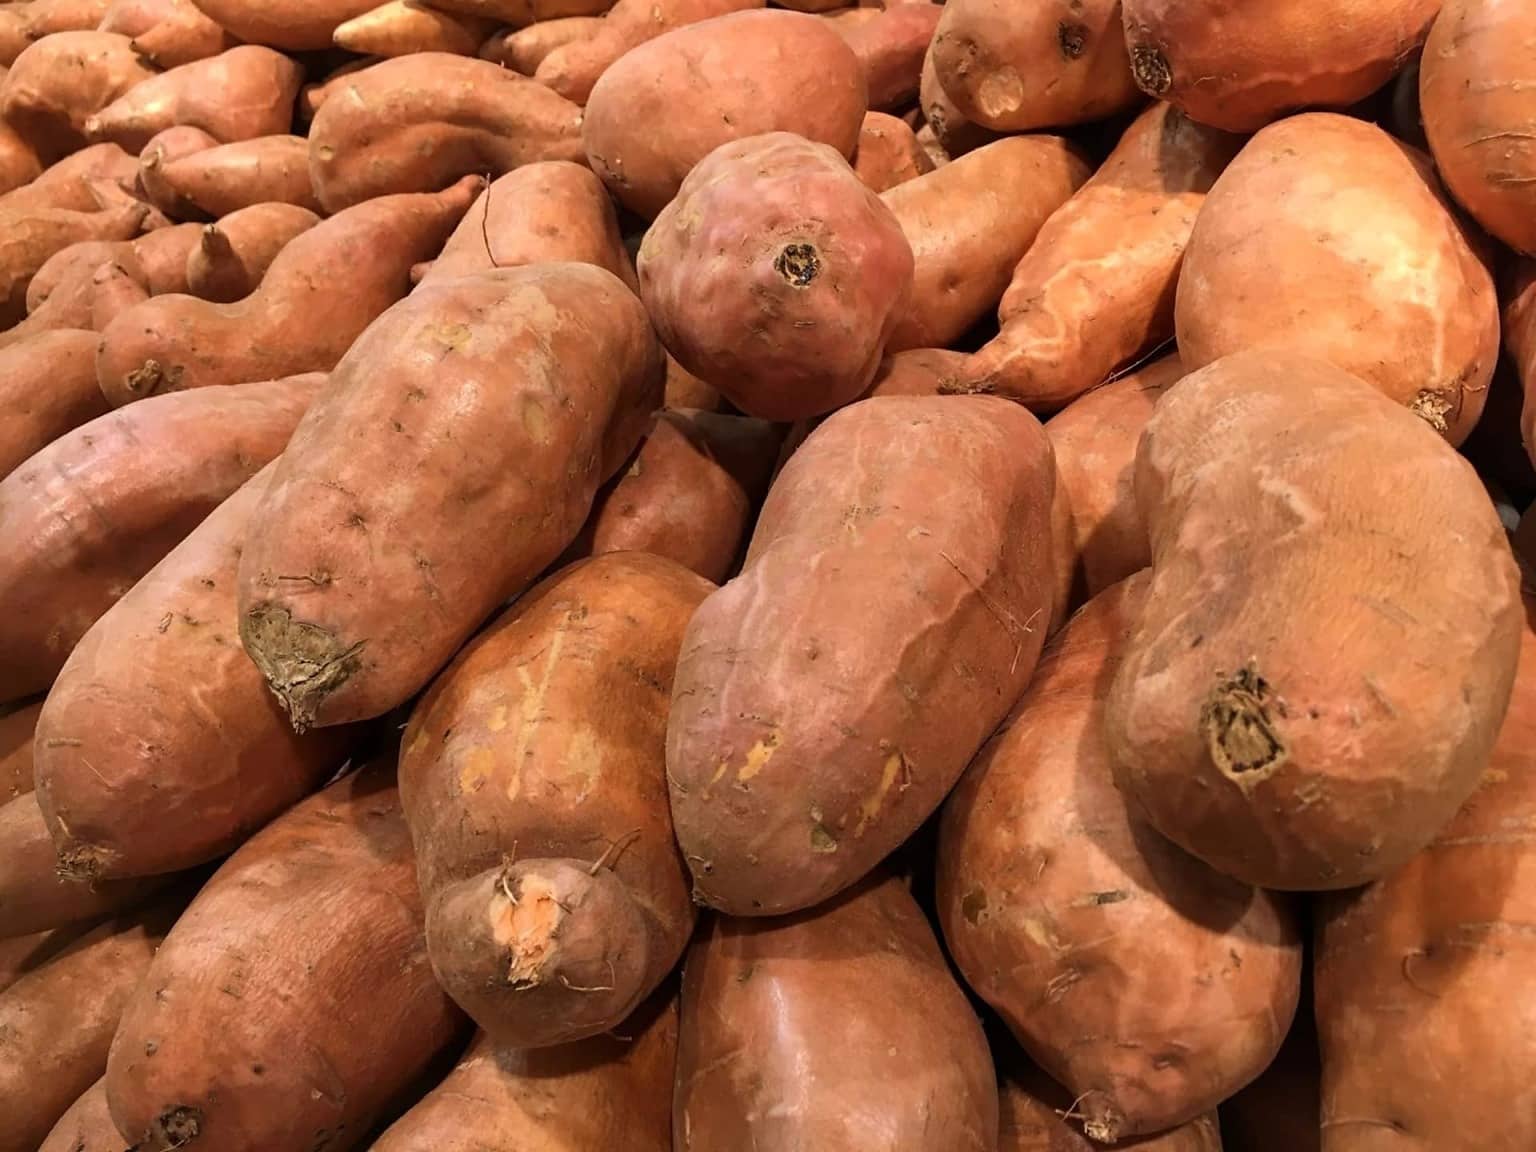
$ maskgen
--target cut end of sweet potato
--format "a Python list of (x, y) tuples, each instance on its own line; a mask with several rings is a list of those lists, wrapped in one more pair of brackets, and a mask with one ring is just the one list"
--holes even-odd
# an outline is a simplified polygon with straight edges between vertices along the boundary
[(1200, 724), (1213, 762), (1220, 772), (1247, 792), (1271, 776), (1286, 762), (1288, 752), (1271, 715), (1272, 690), (1252, 663), (1233, 675), (1222, 677), (1202, 709)]
[(295, 731), (301, 734), (314, 726), (321, 703), (344, 684), (361, 668), (360, 654), (367, 641), (346, 645), (329, 630), (294, 619), (288, 608), (272, 604), (260, 604), (246, 614), (240, 625), (243, 644), (286, 712)]
[(497, 897), (490, 910), (492, 934), (497, 943), (508, 950), (507, 982), (515, 990), (534, 988), (545, 982), (547, 966), (558, 951), (557, 941), (566, 911), (552, 885), (540, 876), (514, 878), (503, 873)]

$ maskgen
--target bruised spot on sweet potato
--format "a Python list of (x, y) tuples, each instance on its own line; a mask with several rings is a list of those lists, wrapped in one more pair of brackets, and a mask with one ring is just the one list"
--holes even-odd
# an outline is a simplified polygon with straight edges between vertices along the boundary
[(787, 245), (779, 254), (774, 263), (775, 270), (794, 287), (806, 287), (819, 275), (821, 268), (820, 258), (815, 247), (807, 242)]
[(1082, 24), (1075, 24), (1064, 21), (1058, 25), (1058, 45), (1064, 59), (1073, 60), (1081, 58), (1086, 49), (1090, 30)]
[(1172, 87), (1172, 76), (1170, 66), (1160, 50), (1145, 46), (1136, 46), (1132, 53), (1132, 72), (1137, 85), (1145, 92), (1159, 98)]
[[(272, 604), (260, 604), (246, 615), (241, 625), (242, 640), (284, 708), (295, 731), (301, 734), (311, 726), (321, 701), (348, 681), (361, 667), (360, 653), (367, 644), (365, 639), (343, 648), (335, 635), (325, 629), (293, 619), (290, 609)], [(317, 577), (304, 577), (318, 583)]]
[(1286, 747), (1270, 716), (1271, 687), (1251, 664), (1232, 676), (1223, 678), (1203, 707), (1200, 722), (1213, 761), (1217, 768), (1246, 792), (1273, 774), (1286, 761)]

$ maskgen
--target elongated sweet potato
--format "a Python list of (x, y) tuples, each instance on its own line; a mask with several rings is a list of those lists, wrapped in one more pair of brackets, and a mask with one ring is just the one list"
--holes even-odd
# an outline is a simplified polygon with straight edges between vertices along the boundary
[[(599, 485), (624, 464), (661, 399), (663, 359), (642, 306), (617, 277), (588, 264), (551, 264), (473, 274), (422, 287), (369, 328), (347, 354), (277, 470), (239, 568), (242, 642), (300, 729), (375, 716), (410, 699), (497, 607), (526, 588), (578, 533)], [(433, 480), (398, 486), (380, 481), (403, 471)], [(445, 500), (455, 515), (438, 517)]]
[(838, 28), (859, 60), (865, 74), (870, 108), (879, 109), (901, 108), (918, 97), (923, 62), (944, 10), (942, 4), (922, 2), (896, 4), (882, 11), (873, 19)]
[(817, 911), (769, 921), (716, 919), (690, 949), (685, 971), (673, 1124), (685, 1149), (747, 1149), (754, 1144), (765, 1152), (815, 1147), (819, 1152), (864, 1152), (874, 1139), (887, 1152), (990, 1152), (997, 1147), (998, 1109), (996, 1078), (982, 1028), (949, 971), (923, 914), (899, 879), (877, 878)]
[(379, 6), (338, 26), (333, 37), (334, 44), (347, 51), (383, 57), (396, 57), (425, 52), (442, 52), (474, 57), (492, 27), (491, 22), (438, 10), (416, 0), (388, 0)]
[(90, 1087), (64, 1114), (45, 1139), (37, 1152), (123, 1152), (124, 1140), (112, 1122), (106, 1098), (104, 1077)]
[(1353, 886), (1392, 872), (1431, 840), (1475, 788), (1509, 698), (1520, 641), (1519, 579), (1499, 520), (1471, 467), (1421, 421), (1335, 366), (1284, 352), (1249, 352), (1228, 358), (1173, 385), (1158, 404), (1138, 450), (1136, 488), (1152, 542), (1154, 583), (1111, 690), (1105, 726), (1120, 785), (1164, 836), (1234, 877), (1270, 888), (1329, 889)]
[(518, 28), (545, 21), (578, 16), (598, 17), (604, 14), (613, 5), (613, 0), (435, 0), (435, 5), (445, 11), (476, 17)]
[[(74, 428), (108, 411), (97, 385), (94, 365), (98, 337), (93, 331), (63, 330), (44, 333), (0, 351), (0, 409), (8, 414), (0, 424), (0, 478), (8, 475), (34, 454)], [(0, 788), (0, 802), (6, 793)]]
[(178, 67), (141, 82), (86, 121), (85, 130), (90, 139), (116, 142), (131, 151), (143, 149), (156, 134), (174, 126), (198, 126), (223, 144), (284, 133), (290, 128), (303, 71), (298, 63), (273, 50), (255, 45), (241, 45), (217, 56)]
[(249, 840), (213, 876), (170, 932), (126, 1008), (107, 1062), (107, 1096), (114, 1122), (142, 1148), (217, 1149), (221, 1152), (310, 1152), (317, 1147), (354, 1147), (391, 1101), (462, 1035), (462, 1017), (433, 981), (425, 946), (422, 911), (409, 839), (388, 761), (347, 777), (288, 813)]
[(86, 122), (138, 83), (153, 77), (157, 72), (134, 51), (129, 37), (93, 31), (72, 31), (50, 35), (30, 45), (14, 62), (0, 87), (0, 113), (47, 164), (86, 145)]
[[(235, 578), (242, 546), (273, 467), (269, 466), (223, 503), (91, 627), (73, 651), (49, 694), (34, 740), (37, 795), (57, 850), (59, 871), (83, 889), (103, 878), (151, 875), (194, 867), (238, 847), (252, 832), (320, 786), (343, 762), (357, 732), (344, 728), (297, 737), (239, 644)], [(199, 691), (189, 695), (185, 683), (194, 668)]]
[(687, 871), (673, 838), (665, 781), (665, 734), (673, 671), (686, 622), (713, 585), (671, 561), (641, 552), (598, 557), (563, 569), (520, 599), (441, 675), (414, 711), (403, 742), (399, 781), (427, 911), (427, 944), (439, 983), (482, 1028), (510, 1047), (541, 1047), (583, 1039), (616, 1028), (677, 964), (694, 926)]
[(1135, 459), (1140, 438), (1160, 396), (1186, 373), (1176, 353), (1083, 395), (1044, 425), (1054, 449), (1060, 483), (1068, 495), (1079, 568), (1078, 581), (1085, 596), (1094, 596), (1151, 564), (1151, 555), (1147, 524), (1135, 495)]
[(748, 9), (764, 7), (764, 0), (617, 0), (606, 14), (602, 26), (595, 35), (564, 45), (548, 54), (535, 71), (534, 78), (568, 100), (584, 106), (601, 76), (617, 61), (646, 42), (677, 28)]
[(1341, 115), (1318, 113), (1292, 117), (1263, 130), (1251, 140), (1212, 188), (1190, 238), (1177, 293), (1176, 324), (1180, 354), (1193, 370), (1245, 348), (1276, 348), (1330, 360), (1418, 413), (1455, 445), (1463, 441), (1481, 413), (1498, 354), (1498, 306), (1491, 277), (1431, 182), (1418, 157), (1375, 126)]
[(723, 145), (692, 170), (679, 193), (647, 231), (638, 259), (641, 293), (663, 342), (683, 366), (718, 389), (747, 414), (773, 420), (791, 420), (823, 414), (853, 400), (867, 388), (910, 294), (912, 251), (892, 211), (860, 181), (837, 150), (787, 133), (771, 133)]
[(913, 291), (888, 345), (891, 350), (947, 347), (998, 303), (1013, 270), (1045, 223), (1091, 175), (1091, 168), (1067, 141), (1054, 136), (1030, 135), (1001, 140), (978, 149), (920, 179), (900, 185), (881, 196), (910, 242), (914, 257)]
[(40, 969), (62, 953), (89, 928), (72, 927), (21, 937), (0, 940), (0, 994), (8, 989), (24, 976)]
[(1301, 934), (1291, 909), (1278, 897), (1231, 880), (1177, 849), (1131, 812), (1116, 786), (1101, 728), (1106, 695), (1128, 633), (1139, 615), (1149, 581), (1138, 576), (1097, 596), (1047, 647), (1033, 680), (1002, 729), (976, 758), (945, 806), (938, 855), (937, 905), (950, 953), (971, 987), (999, 1012), (1034, 1060), (1068, 1089), (1087, 1136), (1106, 1143), (1176, 1127), (1199, 1118), (1260, 1073), (1278, 1051), (1297, 1005), (1302, 962)]
[[(1276, 1058), (1255, 1081), (1220, 1106), (1221, 1133), (1225, 1147), (1236, 1152), (1321, 1152), (1320, 1106), (1321, 1077), (1318, 1041), (1311, 994), (1305, 995), (1288, 1035)], [(1304, 978), (1304, 992), (1312, 982), (1310, 975)]]
[(573, 16), (548, 20), (494, 34), (480, 47), (479, 56), (531, 77), (545, 58), (561, 46), (592, 38), (603, 26), (603, 18), (595, 16)]
[(83, 273), (92, 273), (104, 263), (116, 263), (143, 281), (150, 295), (187, 291), (186, 263), (201, 238), (201, 228), (195, 223), (155, 229), (129, 241), (85, 241), (65, 248), (46, 261), (29, 283), (26, 302), (28, 313), (36, 313), (64, 284), (77, 279)]
[(304, 137), (277, 135), (199, 149), (182, 157), (163, 156), (155, 163), (159, 206), (178, 216), (204, 215), (219, 218), (262, 203), (286, 203), (320, 212), (320, 206), (309, 175), (309, 143)]
[(30, 344), (38, 336), (61, 331), (84, 330), (100, 331), (120, 312), (148, 299), (147, 275), (129, 248), (121, 258), (107, 260), (96, 266), (76, 265), (41, 304), (22, 321), (0, 335), (0, 350), (10, 350)]
[(572, 262), (592, 264), (607, 270), (632, 287), (637, 282), (612, 203), (599, 179), (586, 167), (566, 161), (547, 161), (526, 165), (492, 182), (473, 204), (436, 259), (423, 282), (430, 283), (467, 273), (538, 263)]
[(316, 114), (310, 131), (311, 179), (321, 204), (331, 213), (384, 194), (433, 191), (469, 174), (498, 176), (525, 164), (543, 160), (583, 161), (580, 108), (530, 79), (486, 61), (441, 53), (425, 53), (384, 62), (348, 76)]
[(150, 968), (156, 948), (175, 919), (179, 903), (157, 906), (143, 914), (107, 922), (75, 941), (64, 953), (18, 981), (0, 996), (0, 1097), (7, 1105), (0, 1113), (0, 1148), (7, 1152), (33, 1152), (75, 1099), (101, 1077), (111, 1041), (125, 1007)]
[(379, 0), (192, 0), (201, 11), (239, 40), (289, 51), (315, 51), (332, 47), (335, 29), (341, 24), (375, 7)]
[(965, 378), (984, 390), (1007, 396), (1041, 412), (1057, 409), (1109, 378), (1114, 371), (1173, 338), (1175, 294), (1184, 253), (1207, 192), (1241, 145), (1240, 139), (1197, 124), (1162, 102), (1149, 108), (1127, 129), (1118, 146), (1094, 176), (1040, 228), (1034, 243), (1017, 263), (999, 309), (1001, 332), (966, 365)]
[[(25, 186), (41, 174), (43, 168), (35, 148), (14, 128), (7, 122), (0, 121), (0, 194)], [(0, 78), (0, 90), (3, 90), (3, 78)]]
[[(591, 92), (582, 128), (587, 160), (621, 202), (642, 216), (653, 219), (676, 195), (689, 172), (720, 145), (771, 132), (788, 132), (833, 147), (846, 158), (853, 157), (867, 105), (865, 81), (859, 59), (841, 36), (818, 17), (779, 10), (747, 10), (680, 27), (633, 49), (606, 71)], [(654, 130), (663, 118), (671, 125), (665, 134)]]
[(229, 303), (245, 298), (259, 286), (272, 263), (290, 242), (320, 223), (320, 218), (308, 208), (278, 202), (259, 204), (236, 211), (203, 229), (199, 246), (187, 256), (185, 277), (190, 293), (209, 301)]
[(468, 209), (481, 183), (468, 178), (441, 194), (384, 197), (342, 212), (301, 235), (279, 252), (257, 290), (237, 303), (220, 305), (178, 294), (157, 298), (122, 315), (104, 331), (98, 359), (98, 382), (109, 403), (119, 406), (162, 393), (331, 370), (368, 325), (410, 289), (410, 267), (435, 253)]
[[(997, 1152), (1099, 1152), (1103, 1148), (1078, 1131), (1069, 1117), (1078, 1111), (1070, 1096), (1043, 1073), (1027, 1065), (1022, 1068), (1011, 1068), (999, 1081), (1000, 1128)], [(1135, 1152), (1222, 1152), (1223, 1145), (1215, 1114), (1211, 1112), (1189, 1123), (1150, 1138), (1120, 1141), (1114, 1147)], [(1233, 1144), (1231, 1152), (1257, 1152), (1256, 1147)], [(88, 1147), (84, 1152), (96, 1152)]]
[(47, 446), (0, 482), (0, 534), (8, 543), (0, 553), (0, 597), (9, 609), (0, 622), (0, 701), (17, 699), (48, 688), (77, 641), (97, 619), (230, 494), (280, 452), (319, 387), (314, 377), (156, 398), (142, 406), (100, 416)]
[(0, 804), (4, 804), (18, 796), (32, 792), (34, 785), (32, 765), (33, 735), (42, 704), (41, 698), (28, 704), (8, 706), (0, 709), (0, 773)]
[(115, 144), (91, 145), (55, 163), (29, 184), (0, 196), (0, 212), (9, 213), (25, 209), (68, 208), (85, 211), (99, 208), (103, 194), (100, 184), (111, 184), (125, 192), (134, 192), (138, 166), (138, 161)]
[(1028, 681), (1049, 625), (1056, 597), (1051, 519), (1055, 478), (1049, 443), (1033, 417), (1014, 404), (990, 397), (892, 397), (866, 401), (828, 419), (791, 456), (768, 495), (741, 575), (707, 599), (691, 623), (679, 663), (668, 737), (668, 773), (676, 832), (692, 870), (697, 900), (732, 914), (767, 915), (810, 907), (852, 884), (910, 836), (933, 811)]
[(140, 153), (137, 176), (137, 188), (151, 204), (171, 218), (186, 219), (196, 215), (196, 209), (181, 199), (177, 192), (159, 178), (164, 167), (174, 161), (218, 146), (218, 141), (213, 136), (199, 128), (191, 126), (175, 126), (157, 134)]
[[(879, 112), (870, 112), (864, 117), (853, 161), (854, 171), (871, 191), (879, 193), (932, 171), (935, 165), (919, 143), (911, 127), (900, 118)], [(869, 11), (863, 8), (852, 11)]]
[(25, 3), (7, 3), (0, 11), (0, 66), (9, 66), (27, 46), (45, 37), (65, 32), (95, 30), (106, 13), (109, 0), (29, 0)]
[(1524, 402), (1521, 422), (1524, 445), (1532, 463), (1536, 465), (1536, 261), (1522, 258), (1513, 271), (1503, 315), (1503, 335), (1510, 354), (1514, 361), (1523, 386)]
[(221, 27), (207, 16), (190, 0), (113, 0), (97, 30), (130, 36), (134, 50), (158, 68), (168, 69), (216, 56), (236, 46), (236, 41)]
[(108, 198), (103, 187), (97, 186), (98, 202), (94, 209), (18, 207), (14, 212), (0, 211), (0, 328), (10, 328), (26, 316), (26, 298), (30, 281), (48, 259), (73, 244), (93, 240), (126, 240), (137, 234), (148, 213), (148, 205), (127, 199)]
[(1384, 85), (1425, 38), (1442, 0), (1268, 0), (1260, 4), (1232, 4), (1224, 0), (1123, 0), (1123, 23), (1136, 83), (1148, 94), (1175, 104), (1196, 120), (1231, 132), (1252, 132), (1294, 109), (1320, 106), (1344, 108)]

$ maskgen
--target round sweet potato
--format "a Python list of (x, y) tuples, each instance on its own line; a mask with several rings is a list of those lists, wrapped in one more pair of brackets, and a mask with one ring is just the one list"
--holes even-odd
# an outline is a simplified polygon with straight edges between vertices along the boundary
[(782, 422), (822, 414), (848, 403), (866, 390), (909, 297), (913, 254), (895, 216), (857, 177), (837, 150), (785, 133), (772, 133), (722, 145), (691, 171), (679, 193), (646, 234), (638, 259), (641, 293), (661, 338), (678, 361), (751, 415)]
[(208, 216), (218, 219), (258, 204), (285, 203), (319, 212), (321, 208), (309, 175), (309, 144), (304, 137), (277, 135), (198, 149), (180, 158), (163, 154), (155, 163), (156, 203), (163, 209), (181, 218)]
[(677, 835), (694, 876), (696, 900), (735, 915), (769, 915), (811, 907), (858, 881), (930, 817), (1028, 680), (1052, 618), (1057, 594), (1052, 519), (1054, 468), (1047, 439), (1033, 417), (1015, 404), (989, 397), (885, 397), (865, 401), (827, 419), (789, 458), (767, 498), (741, 575), (709, 597), (691, 621), (680, 659), (668, 736), (668, 775)]
[[(109, 411), (96, 383), (95, 358), (98, 335), (88, 330), (61, 330), (42, 333), (0, 351), (0, 409), (8, 413), (0, 425), (0, 478), (7, 476), (37, 452), (76, 427)], [(0, 803), (6, 793), (0, 788)]]
[(99, 185), (112, 185), (124, 192), (134, 192), (138, 168), (137, 160), (113, 143), (83, 148), (49, 167), (31, 183), (0, 196), (0, 212), (9, 213), (25, 209), (66, 208), (83, 211), (100, 207), (103, 190)]
[(1316, 106), (1344, 108), (1382, 87), (1425, 38), (1443, 0), (1264, 0), (1260, 3), (1232, 3), (1228, 0), (1123, 0), (1123, 23), (1136, 83), (1148, 94), (1175, 104), (1195, 120), (1230, 132), (1252, 132), (1295, 109)]
[(1146, 594), (1147, 578), (1138, 576), (1094, 598), (1046, 648), (1034, 678), (1002, 728), (974, 761), (945, 805), (938, 852), (937, 905), (950, 953), (971, 987), (999, 1012), (1034, 1060), (1068, 1089), (1087, 1136), (1108, 1144), (1195, 1121), (1260, 1073), (1277, 1052), (1296, 1009), (1302, 963), (1301, 935), (1293, 913), (1280, 898), (1234, 881), (1180, 851), (1129, 810), (1115, 783), (1101, 728), (1108, 685)]
[(874, 1146), (892, 1152), (990, 1152), (997, 1147), (998, 1109), (996, 1080), (984, 1034), (918, 906), (899, 879), (875, 879), (815, 912), (770, 921), (715, 919), (693, 944), (685, 970), (672, 1127), (685, 1148), (866, 1152)]
[(935, 165), (921, 147), (911, 127), (900, 118), (879, 112), (869, 112), (863, 119), (853, 161), (854, 170), (864, 184), (877, 194), (932, 171)]
[[(1000, 1128), (997, 1152), (1102, 1152), (1103, 1147), (1081, 1134), (1072, 1124), (1078, 1110), (1068, 1094), (1036, 1068), (1010, 1069), (999, 1082)], [(1132, 1139), (1116, 1143), (1115, 1148), (1131, 1152), (1222, 1152), (1223, 1147), (1214, 1112), (1167, 1132), (1144, 1139)], [(1231, 1145), (1231, 1152), (1258, 1152), (1254, 1146)], [(89, 1147), (82, 1152), (96, 1152)]]
[(360, 54), (391, 58), (425, 52), (442, 52), (473, 57), (492, 28), (491, 22), (438, 10), (416, 0), (387, 0), (383, 4), (338, 26), (332, 38), (337, 47)]
[[(583, 141), (588, 161), (621, 203), (643, 216), (653, 219), (676, 195), (689, 172), (720, 145), (767, 133), (786, 132), (832, 146), (846, 158), (853, 156), (866, 108), (865, 83), (859, 60), (843, 38), (818, 17), (779, 10), (742, 11), (676, 29), (633, 49), (607, 70), (591, 92), (583, 124)], [(664, 119), (670, 127), (663, 134), (654, 127)]]
[(331, 48), (335, 29), (341, 24), (374, 8), (379, 0), (192, 0), (203, 13), (239, 40), (289, 51), (317, 51)]
[(1130, 71), (1120, 17), (1120, 0), (1054, 0), (1022, 5), (1012, 0), (947, 0), (933, 43), (933, 65), (944, 92), (968, 121), (996, 131), (1014, 132), (1095, 121), (1134, 107), (1140, 98)]
[(191, 294), (212, 302), (229, 303), (243, 299), (256, 290), (275, 259), (290, 242), (319, 223), (319, 217), (307, 208), (276, 202), (253, 205), (234, 212), (202, 230), (200, 244), (188, 255), (185, 266), (185, 279)]
[(491, 36), (480, 48), (479, 56), (531, 77), (545, 58), (561, 46), (593, 38), (603, 26), (603, 18), (595, 16), (574, 16), (543, 21), (516, 29), (509, 29)]
[(192, 0), (113, 0), (97, 30), (130, 36), (134, 50), (158, 68), (168, 69), (216, 56), (236, 46), (236, 41), (221, 27), (202, 12)]
[(1287, 119), (1256, 134), (1216, 182), (1193, 228), (1177, 290), (1176, 327), (1181, 356), (1192, 371), (1245, 348), (1273, 348), (1329, 360), (1410, 408), (1457, 445), (1466, 437), (1482, 410), (1499, 351), (1498, 304), (1490, 275), (1438, 193), (1418, 156), (1373, 125), (1335, 114), (1313, 113)]
[(125, 1142), (112, 1122), (106, 1099), (104, 1078), (99, 1080), (71, 1105), (42, 1143), (37, 1152), (121, 1152)]
[(71, 31), (51, 35), (33, 43), (15, 59), (0, 89), (0, 113), (47, 164), (86, 145), (86, 122), (137, 84), (156, 75), (156, 70), (135, 52), (128, 37), (93, 31)]
[(865, 74), (869, 108), (877, 109), (898, 109), (918, 98), (923, 63), (944, 9), (943, 4), (922, 2), (894, 4), (885, 9), (858, 9), (853, 11), (874, 11), (874, 18), (843, 25), (835, 25), (853, 50)]
[(1522, 629), (1518, 574), (1501, 523), (1472, 468), (1422, 421), (1333, 365), (1277, 351), (1232, 355), (1172, 386), (1159, 402), (1138, 450), (1136, 488), (1152, 543), (1153, 585), (1110, 694), (1105, 728), (1120, 785), (1162, 834), (1231, 876), (1272, 889), (1334, 889), (1355, 886), (1393, 871), (1432, 839), (1475, 788), (1509, 698)]
[[(159, 178), (162, 170), (172, 162), (218, 146), (216, 138), (199, 128), (191, 126), (175, 126), (157, 134), (139, 154), (137, 184), (145, 199), (168, 216), (177, 219), (187, 219), (197, 214), (195, 207), (183, 200), (178, 193)], [(305, 152), (307, 166), (307, 142)]]

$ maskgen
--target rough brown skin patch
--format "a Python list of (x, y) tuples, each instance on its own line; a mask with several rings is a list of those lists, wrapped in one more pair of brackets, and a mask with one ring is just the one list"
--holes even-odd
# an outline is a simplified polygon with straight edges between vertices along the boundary
[(1270, 687), (1251, 664), (1232, 676), (1222, 678), (1201, 710), (1200, 725), (1213, 761), (1219, 771), (1247, 791), (1273, 774), (1287, 759), (1287, 749), (1270, 716)]
[(1058, 26), (1058, 45), (1064, 59), (1073, 60), (1081, 58), (1086, 50), (1090, 31), (1082, 24), (1074, 24), (1063, 21)]
[(1132, 53), (1132, 69), (1135, 82), (1145, 92), (1155, 97), (1162, 97), (1172, 86), (1171, 68), (1161, 51), (1155, 48), (1144, 46), (1136, 46)]
[(146, 396), (155, 395), (168, 386), (173, 390), (177, 388), (183, 375), (183, 369), (179, 366), (164, 367), (157, 361), (152, 359), (146, 361), (143, 366), (128, 374), (125, 379), (125, 386), (132, 393), (141, 393)]
[(85, 845), (72, 845), (59, 851), (56, 871), (59, 876), (67, 880), (88, 884), (94, 884), (100, 876), (102, 869), (103, 855), (100, 851)]
[(1423, 390), (1418, 393), (1410, 407), (1413, 412), (1422, 418), (1443, 435), (1447, 433), (1449, 426), (1446, 418), (1455, 405), (1444, 394), (1428, 390)]
[(200, 1109), (187, 1106), (178, 1106), (163, 1113), (156, 1119), (153, 1131), (147, 1134), (144, 1139), (130, 1148), (127, 1152), (166, 1152), (184, 1147), (192, 1143), (200, 1133), (202, 1118)]
[(777, 256), (774, 263), (775, 270), (794, 287), (806, 287), (818, 276), (821, 269), (821, 262), (816, 248), (812, 244), (798, 243), (787, 245)]
[(241, 637), (244, 645), (289, 716), (293, 729), (302, 735), (314, 722), (320, 703), (349, 680), (361, 668), (360, 654), (367, 642), (363, 640), (345, 648), (331, 632), (317, 626), (294, 620), (290, 611), (282, 606), (260, 605), (250, 611), (241, 622)]

